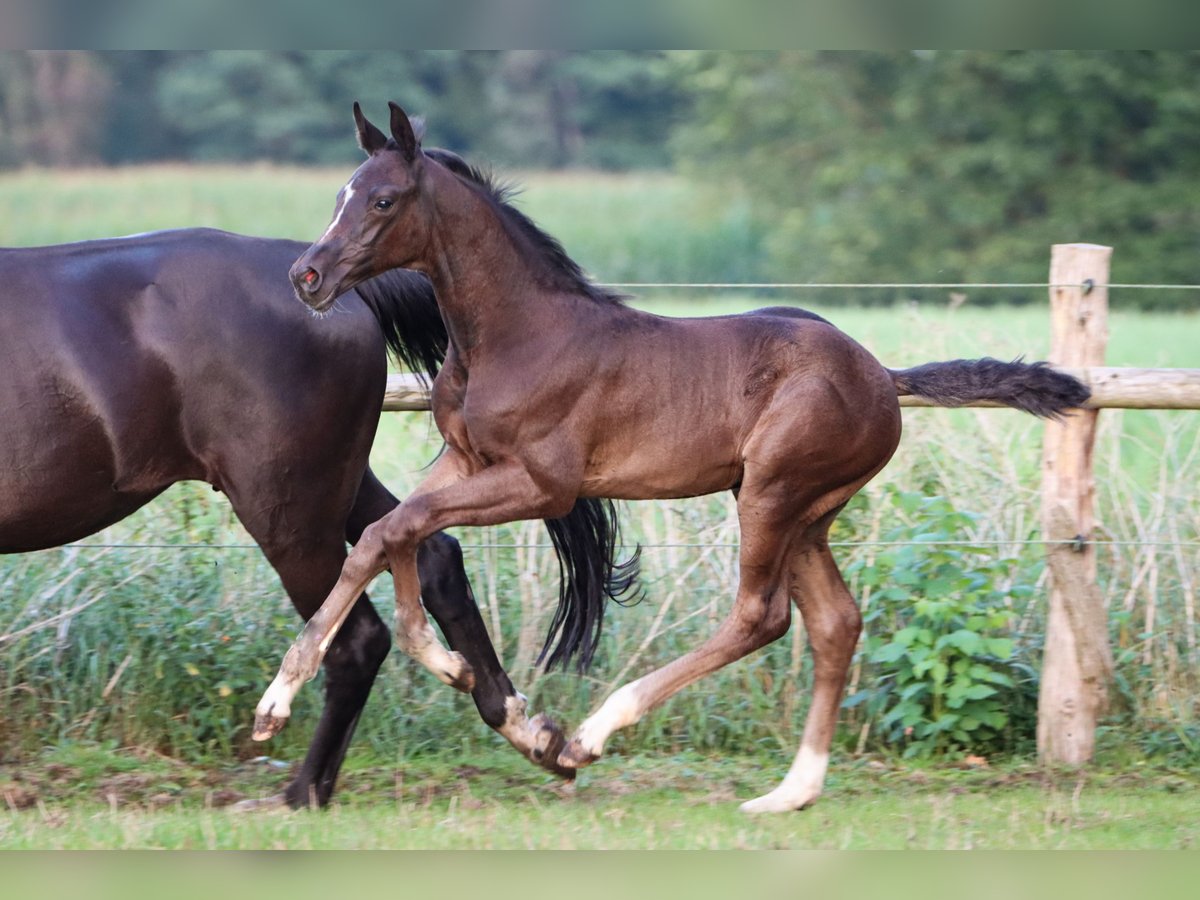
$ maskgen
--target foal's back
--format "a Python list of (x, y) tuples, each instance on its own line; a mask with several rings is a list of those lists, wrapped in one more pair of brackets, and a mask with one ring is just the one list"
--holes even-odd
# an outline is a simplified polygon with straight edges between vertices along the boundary
[[(822, 318), (802, 310), (772, 308), (741, 315), (694, 318), (669, 318), (612, 306), (595, 310), (582, 328), (574, 318), (575, 340), (569, 348), (556, 350), (555, 382), (545, 379), (545, 396), (523, 401), (536, 409), (558, 402), (579, 420), (592, 445), (585, 451), (590, 465), (583, 484), (586, 494), (637, 499), (714, 492), (739, 484), (748, 448), (773, 417), (839, 434), (848, 442), (870, 441), (876, 422), (883, 433), (881, 446), (893, 443), (898, 415), (896, 391), (890, 375), (865, 348)], [(789, 426), (798, 439), (806, 433)], [(527, 391), (531, 380), (519, 381)], [(537, 329), (539, 340), (547, 329)]]

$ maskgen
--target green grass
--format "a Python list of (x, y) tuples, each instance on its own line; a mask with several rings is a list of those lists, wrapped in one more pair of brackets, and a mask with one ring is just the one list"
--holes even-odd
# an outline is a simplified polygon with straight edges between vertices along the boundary
[[(312, 240), (327, 227), (337, 190), (349, 179), (351, 169), (301, 169), (261, 165), (193, 167), (160, 165), (144, 167), (68, 172), (37, 170), (0, 174), (0, 246), (31, 246), (121, 235), (159, 229), (201, 225), (250, 234)], [(515, 202), (559, 238), (582, 265), (607, 281), (756, 280), (759, 239), (742, 200), (696, 190), (690, 182), (671, 174), (536, 173), (519, 178), (522, 189)]]
[(784, 767), (782, 759), (748, 756), (714, 757), (687, 752), (663, 757), (606, 758), (582, 775), (570, 791), (505, 750), (384, 762), (352, 756), (333, 807), (324, 813), (236, 813), (223, 806), (239, 798), (270, 794), (284, 774), (261, 760), (218, 769), (85, 747), (70, 747), (48, 755), (35, 770), (0, 772), (8, 809), (0, 812), (0, 848), (271, 848), (450, 849), (479, 848), (610, 849), (1082, 849), (1185, 848), (1200, 842), (1200, 823), (1192, 812), (1198, 799), (1196, 773), (1144, 766), (1132, 772), (1045, 773), (1024, 764), (980, 769), (913, 767), (885, 759), (834, 760), (825, 796), (810, 810), (787, 815), (748, 818), (737, 811), (737, 801), (769, 789)]

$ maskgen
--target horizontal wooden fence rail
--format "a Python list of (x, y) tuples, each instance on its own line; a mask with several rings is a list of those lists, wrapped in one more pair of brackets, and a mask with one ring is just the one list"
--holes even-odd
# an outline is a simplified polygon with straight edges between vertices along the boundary
[[(1157, 369), (1100, 367), (1080, 368), (1062, 367), (1063, 371), (1073, 374), (1090, 386), (1093, 396), (1087, 407), (1095, 409), (1115, 408), (1200, 410), (1200, 369)], [(384, 411), (422, 411), (430, 408), (428, 387), (415, 375), (397, 374), (389, 376), (382, 407)], [(899, 404), (904, 407), (928, 407), (937, 405), (922, 398), (902, 397)], [(997, 404), (980, 403), (976, 406), (992, 406)]]

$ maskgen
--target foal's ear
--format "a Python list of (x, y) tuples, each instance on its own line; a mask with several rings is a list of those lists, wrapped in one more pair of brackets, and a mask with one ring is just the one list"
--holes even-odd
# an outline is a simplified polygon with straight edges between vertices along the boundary
[(391, 116), (390, 124), (392, 136), (405, 160), (410, 164), (415, 161), (420, 145), (412, 124), (408, 116), (400, 106), (393, 102), (389, 101)]
[(359, 104), (356, 100), (353, 105), (353, 111), (358, 137), (358, 143), (361, 149), (369, 155), (373, 154), (384, 148), (388, 140), (382, 131), (366, 119)]

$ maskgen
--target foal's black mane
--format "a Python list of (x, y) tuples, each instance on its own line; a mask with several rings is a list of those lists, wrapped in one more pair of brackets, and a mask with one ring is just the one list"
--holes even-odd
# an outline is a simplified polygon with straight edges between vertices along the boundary
[(493, 203), (503, 223), (530, 245), (544, 264), (551, 288), (581, 294), (598, 303), (622, 304), (626, 296), (593, 283), (574, 260), (567, 253), (559, 241), (539, 228), (530, 218), (510, 203), (518, 189), (516, 185), (498, 180), (492, 173), (470, 165), (455, 153), (442, 149), (432, 148), (424, 151), (425, 155), (462, 179), (480, 189), (485, 197)]

